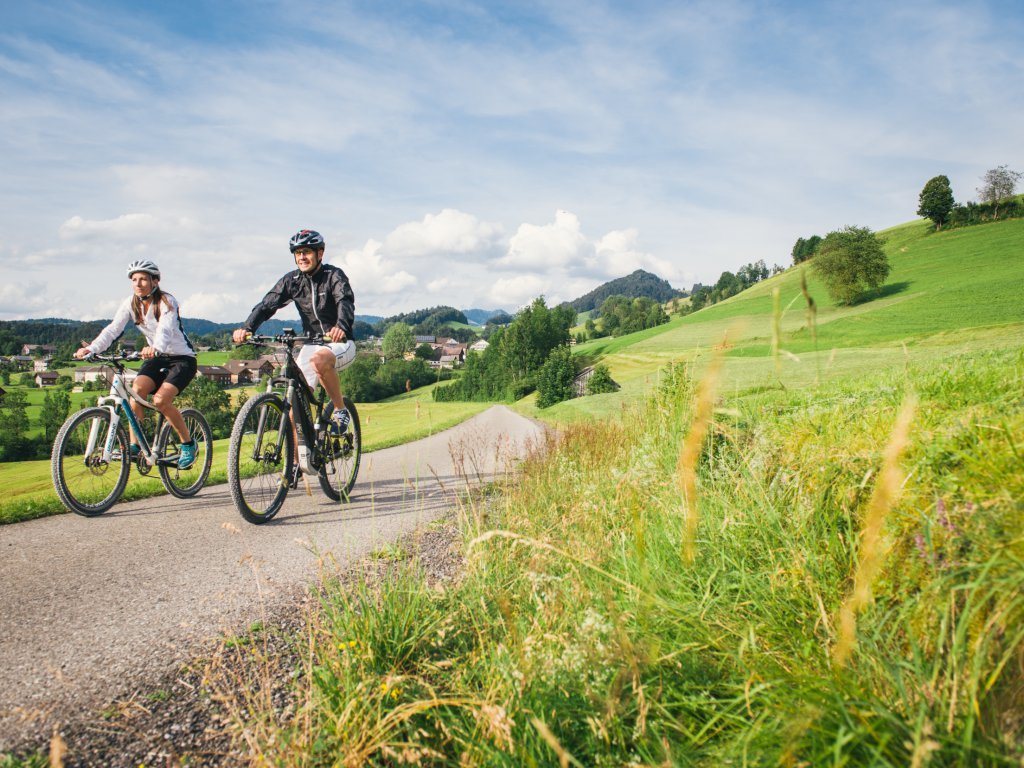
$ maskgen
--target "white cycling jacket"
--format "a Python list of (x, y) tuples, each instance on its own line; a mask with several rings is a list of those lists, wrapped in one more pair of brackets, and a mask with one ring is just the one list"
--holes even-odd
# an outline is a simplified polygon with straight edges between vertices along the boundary
[[(137, 326), (147, 340), (147, 346), (154, 347), (160, 355), (177, 355), (196, 356), (195, 351), (182, 326), (179, 313), (179, 305), (172, 295), (164, 293), (161, 298), (161, 314), (158, 322), (155, 317), (154, 306), (150, 306), (143, 319), (143, 323)], [(133, 321), (131, 306), (132, 300), (130, 296), (121, 305), (111, 323), (103, 329), (88, 347), (90, 353), (101, 353), (120, 337), (129, 323)], [(170, 306), (163, 302), (165, 297)]]

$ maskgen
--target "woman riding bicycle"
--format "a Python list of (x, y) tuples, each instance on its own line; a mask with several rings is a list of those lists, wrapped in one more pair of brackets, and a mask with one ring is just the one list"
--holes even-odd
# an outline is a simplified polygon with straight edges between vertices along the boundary
[[(177, 299), (159, 289), (160, 271), (155, 263), (144, 259), (128, 264), (127, 273), (133, 285), (133, 295), (123, 302), (111, 323), (103, 329), (93, 341), (75, 352), (77, 360), (105, 351), (123, 332), (129, 322), (134, 322), (148, 343), (139, 353), (144, 360), (132, 389), (143, 399), (153, 393), (153, 404), (176, 431), (180, 440), (179, 469), (186, 469), (196, 461), (197, 447), (180, 412), (172, 401), (191, 381), (197, 373), (196, 353), (182, 327)], [(131, 406), (140, 423), (144, 416), (144, 407), (132, 401)], [(132, 432), (131, 457), (139, 455), (140, 449)]]

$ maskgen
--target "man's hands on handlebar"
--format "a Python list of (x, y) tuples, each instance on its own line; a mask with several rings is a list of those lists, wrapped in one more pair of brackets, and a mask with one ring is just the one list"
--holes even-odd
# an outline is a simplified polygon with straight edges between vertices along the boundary
[[(347, 338), (343, 329), (336, 326), (328, 330), (324, 335), (324, 340), (334, 343), (339, 343), (343, 341)], [(232, 341), (236, 344), (245, 344), (253, 335), (250, 331), (240, 328), (232, 332)]]
[(328, 330), (324, 338), (329, 340), (334, 343), (339, 343), (345, 340), (346, 336), (345, 332), (339, 327), (335, 326)]

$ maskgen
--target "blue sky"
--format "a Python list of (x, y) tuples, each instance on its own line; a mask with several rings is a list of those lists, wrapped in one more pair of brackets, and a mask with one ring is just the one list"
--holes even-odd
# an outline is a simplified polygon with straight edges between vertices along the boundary
[(1016, 0), (613, 2), (277, 2), (272, 0), (159, 2), (32, 0), (0, 6), (0, 318), (106, 318), (130, 291), (123, 266), (139, 257), (155, 259), (187, 316), (238, 322), (290, 264), (287, 237), (302, 227), (318, 228), (328, 241), (327, 259), (350, 274), (360, 314), (386, 315), (440, 304), (514, 310), (541, 294), (556, 304), (641, 267), (684, 289), (756, 260), (788, 266), (794, 240), (851, 225), (882, 229), (915, 218), (920, 189), (935, 174), (949, 175), (957, 201), (974, 200), (984, 171), (1002, 165), (1024, 171), (1024, 4)]

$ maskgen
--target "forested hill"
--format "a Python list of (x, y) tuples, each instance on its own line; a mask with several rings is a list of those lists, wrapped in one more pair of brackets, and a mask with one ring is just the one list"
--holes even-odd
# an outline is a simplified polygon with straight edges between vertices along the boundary
[(633, 298), (645, 297), (663, 303), (686, 294), (674, 288), (666, 281), (651, 273), (639, 269), (627, 276), (607, 282), (587, 294), (568, 303), (579, 312), (586, 312), (600, 307), (604, 300), (611, 296), (618, 295)]
[[(76, 348), (80, 341), (91, 341), (111, 320), (81, 321), (57, 318), (43, 318), (39, 319), (0, 321), (0, 355), (20, 354), (23, 344), (35, 344), (70, 345)], [(233, 323), (221, 323), (195, 318), (181, 318), (185, 331), (191, 338), (226, 335), (242, 324), (243, 320)], [(262, 324), (259, 331), (265, 334), (278, 334), (287, 326), (301, 333), (301, 322), (297, 319), (282, 319), (272, 318)], [(124, 333), (126, 339), (140, 338), (140, 334), (133, 324), (129, 324)], [(364, 315), (356, 315), (356, 337), (360, 337), (360, 324), (364, 323), (364, 329), (370, 329), (370, 325), (365, 325)], [(374, 321), (380, 319), (373, 316), (365, 316)]]

